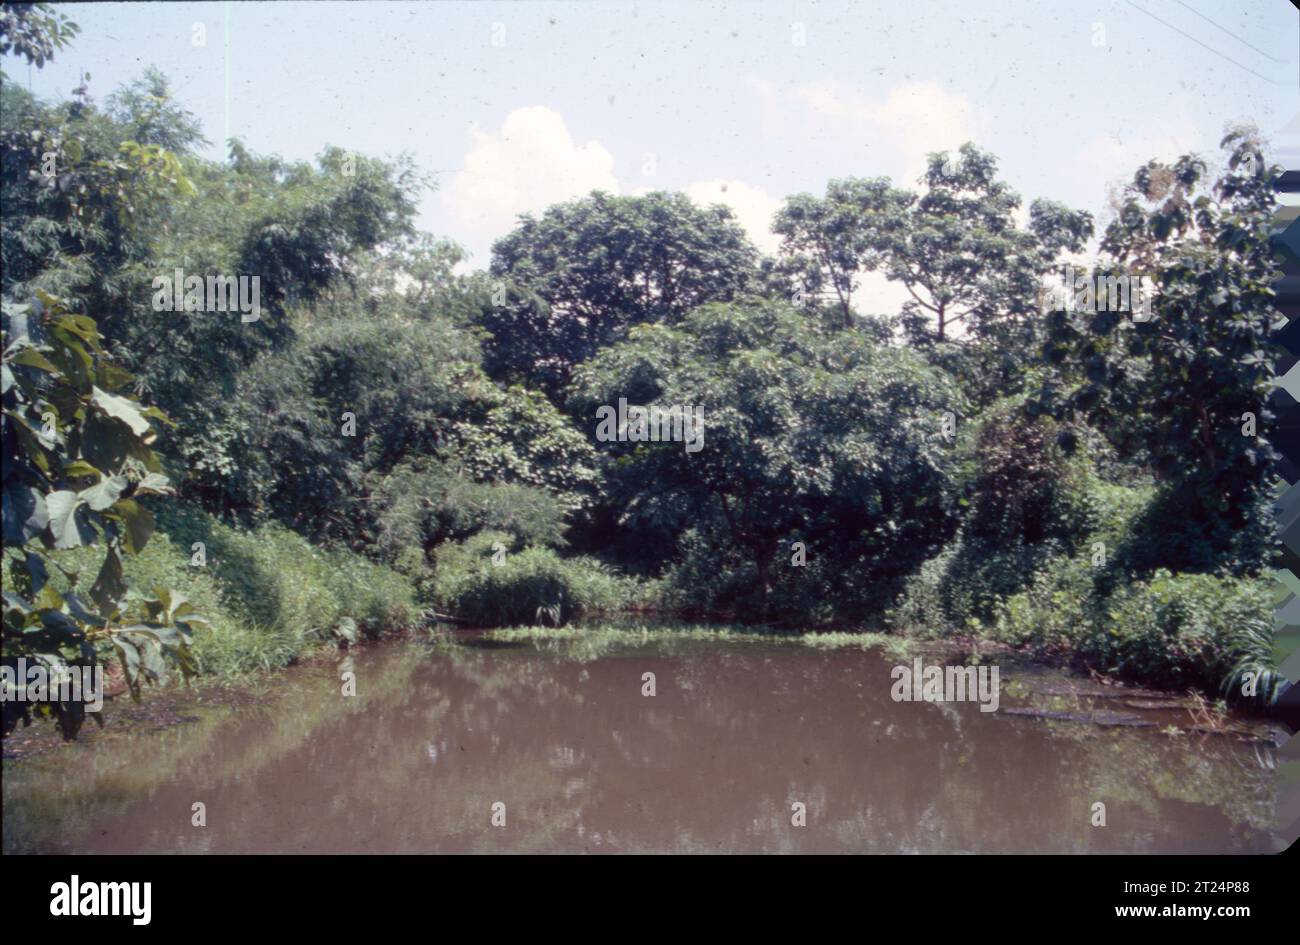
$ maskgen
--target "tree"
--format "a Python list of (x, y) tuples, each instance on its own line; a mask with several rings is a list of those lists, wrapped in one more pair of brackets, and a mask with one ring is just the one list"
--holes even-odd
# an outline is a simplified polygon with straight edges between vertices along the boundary
[[(41, 293), (38, 308), (4, 302), (3, 363), (0, 374), (3, 402), (3, 529), (5, 581), (2, 660), (17, 672), (20, 659), (42, 666), (53, 679), (75, 667), (95, 667), (110, 649), (117, 655), (133, 695), (138, 696), (141, 681), (159, 681), (165, 673), (164, 657), (170, 657), (187, 675), (195, 670), (188, 646), (193, 624), (200, 622), (185, 598), (161, 587), (149, 598), (128, 589), (123, 576), (123, 554), (137, 554), (151, 538), (155, 522), (143, 502), (146, 496), (170, 494), (170, 486), (151, 447), (157, 435), (151, 420), (167, 421), (160, 411), (145, 408), (122, 391), (133, 379), (104, 356), (94, 320), (68, 311), (57, 299)], [(84, 594), (77, 589), (80, 575), (67, 574), (74, 591), (59, 593), (48, 579), (59, 564), (50, 552), (103, 541), (107, 551), (94, 582)], [(5, 699), (4, 732), (9, 732), (21, 717), (30, 723), (32, 709), (55, 714), (66, 739), (75, 737), (85, 717), (85, 700), (29, 702)]]
[(121, 88), (109, 97), (107, 114), (122, 131), (126, 139), (145, 145), (156, 146), (177, 155), (190, 153), (195, 145), (208, 143), (202, 134), (200, 123), (194, 115), (174, 102), (169, 80), (156, 68), (150, 67), (137, 79)]
[(773, 231), (782, 236), (782, 250), (790, 271), (808, 296), (823, 299), (829, 296), (843, 328), (854, 326), (853, 299), (860, 273), (877, 269), (884, 260), (884, 248), (898, 238), (897, 229), (902, 226), (906, 210), (916, 196), (892, 187), (886, 177), (868, 180), (851, 178), (829, 182), (824, 199), (801, 193), (788, 198), (775, 217)]
[(832, 180), (823, 199), (800, 194), (789, 199), (777, 216), (776, 229), (782, 235), (786, 266), (812, 295), (830, 296), (841, 327), (854, 327), (853, 296), (860, 273), (879, 269), (909, 292), (898, 319), (910, 343), (961, 380), (978, 403), (985, 404), (1016, 390), (1038, 347), (1042, 316), (1038, 309), (1041, 280), (1064, 251), (1079, 252), (1092, 232), (1091, 216), (1042, 199), (1031, 204), (1028, 229), (1018, 228), (1014, 215), (1021, 199), (996, 177), (996, 160), (967, 142), (954, 157), (945, 152), (930, 155), (921, 195), (892, 187), (886, 178)]
[(1058, 417), (1085, 419), (1105, 435), (1126, 459), (1151, 466), (1163, 483), (1164, 504), (1152, 513), (1178, 525), (1178, 542), (1158, 552), (1164, 566), (1210, 570), (1226, 562), (1235, 570), (1256, 570), (1266, 564), (1272, 523), (1265, 511), (1273, 452), (1268, 443), (1274, 355), (1267, 349), (1279, 316), (1272, 302), (1276, 264), (1267, 238), (1275, 200), (1270, 183), (1277, 170), (1266, 166), (1256, 136), (1250, 131), (1234, 131), (1223, 139), (1227, 166), (1217, 181), (1208, 181), (1206, 162), (1190, 154), (1169, 165), (1153, 160), (1140, 169), (1123, 193), (1120, 211), (1101, 242), (1105, 258), (1092, 275), (1150, 279), (1156, 293), (1147, 319), (1110, 311), (1063, 310), (1052, 313), (1046, 355), (1058, 368), (1046, 382), (1039, 403)]
[(496, 392), (479, 367), (475, 339), (441, 320), (406, 322), (391, 314), (360, 318), (318, 313), (314, 327), (280, 352), (263, 357), (239, 375), (230, 421), (238, 432), (228, 445), (232, 461), (228, 475), (209, 467), (198, 484), (210, 506), (247, 514), (269, 513), (311, 537), (364, 542), (369, 515), (364, 506), (374, 481), (411, 456), (434, 456), (443, 445), (450, 445), (454, 426), (473, 402)]
[(0, 91), (0, 197), (6, 210), (0, 222), (0, 247), (7, 285), (48, 292), (80, 314), (97, 313), (101, 331), (111, 336), (134, 309), (147, 309), (149, 295), (137, 289), (145, 262), (153, 258), (174, 217), (178, 199), (194, 192), (178, 156), (157, 144), (134, 141), (125, 128), (84, 100), (48, 106), (8, 81)]
[(586, 198), (551, 207), (539, 218), (522, 216), (519, 227), (494, 245), (491, 275), (501, 285), (493, 304), (481, 321), (491, 336), (485, 347), (487, 371), (497, 380), (522, 381), (557, 398), (575, 366), (625, 336), (631, 326), (648, 322), (675, 323), (703, 302), (735, 300), (758, 280), (758, 254), (727, 207), (698, 207), (682, 194), (658, 192), (641, 197), (621, 197), (595, 192)]
[(859, 604), (884, 590), (935, 551), (951, 533), (953, 518), (942, 415), (959, 406), (938, 373), (905, 350), (877, 345), (863, 336), (818, 330), (796, 311), (778, 302), (750, 306), (712, 304), (696, 310), (677, 326), (644, 325), (579, 369), (571, 408), (594, 426), (594, 409), (626, 399), (629, 404), (703, 407), (705, 440), (699, 452), (687, 453), (682, 442), (601, 442), (612, 498), (624, 507), (623, 528), (672, 522), (679, 531), (692, 523), (718, 523), (709, 538), (717, 562), (738, 548), (752, 566), (763, 614), (771, 598), (782, 542), (801, 540), (835, 565), (825, 571), (826, 593)]
[(1032, 235), (1016, 228), (1012, 214), (1021, 202), (1007, 185), (995, 179), (996, 161), (968, 143), (960, 149), (960, 159), (951, 159), (946, 153), (932, 154), (923, 181), (927, 190), (910, 209), (905, 225), (897, 228), (888, 248), (887, 275), (903, 284), (911, 297), (903, 306), (903, 321), (913, 340), (940, 342), (989, 334), (996, 320), (1030, 316), (1037, 301), (1037, 244)]

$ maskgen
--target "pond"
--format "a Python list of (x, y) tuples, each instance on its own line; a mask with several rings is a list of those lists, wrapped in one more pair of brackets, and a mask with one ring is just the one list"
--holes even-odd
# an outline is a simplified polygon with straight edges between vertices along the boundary
[[(1264, 728), (1230, 722), (1226, 731), (1196, 731), (1187, 708), (1163, 695), (1110, 687), (1036, 666), (1002, 665), (999, 710), (982, 712), (979, 703), (902, 702), (891, 699), (892, 669), (906, 660), (877, 649), (815, 647), (765, 638), (585, 637), (580, 629), (551, 639), (504, 639), (463, 631), (434, 642), (398, 640), (280, 673), (252, 700), (178, 699), (170, 725), (126, 725), (111, 704), (105, 729), (88, 724), (82, 741), (4, 761), (4, 848), (6, 852), (625, 852), (1108, 853), (1273, 852), (1275, 751)], [(1098, 804), (1105, 804), (1105, 826), (1094, 826)]]

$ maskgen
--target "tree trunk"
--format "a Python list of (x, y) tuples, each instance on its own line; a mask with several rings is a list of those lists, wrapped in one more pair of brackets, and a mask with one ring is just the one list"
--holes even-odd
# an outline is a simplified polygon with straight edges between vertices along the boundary
[(767, 620), (771, 590), (770, 571), (770, 559), (761, 549), (755, 551), (755, 562), (761, 589), (760, 620)]

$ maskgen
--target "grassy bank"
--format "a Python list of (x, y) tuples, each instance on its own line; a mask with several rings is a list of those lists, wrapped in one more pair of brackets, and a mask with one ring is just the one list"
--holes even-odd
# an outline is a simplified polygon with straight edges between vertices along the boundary
[[(310, 648), (342, 639), (354, 640), (414, 624), (419, 616), (415, 587), (407, 577), (346, 550), (319, 548), (281, 525), (269, 524), (248, 530), (227, 525), (198, 510), (170, 505), (158, 512), (158, 531), (140, 554), (125, 558), (125, 578), (131, 587), (146, 593), (163, 586), (186, 596), (208, 623), (194, 633), (193, 650), (201, 672), (227, 679), (276, 670), (297, 661)], [(95, 546), (58, 553), (58, 564), (77, 573), (77, 586), (84, 590), (94, 579), (100, 556)], [(54, 582), (66, 590), (71, 580), (55, 571)]]
[[(801, 632), (808, 624), (780, 628), (732, 623), (664, 622), (617, 615), (649, 608), (673, 611), (660, 582), (632, 579), (593, 559), (524, 545), (505, 532), (482, 532), (465, 541), (440, 545), (424, 572), (408, 575), (342, 549), (323, 549), (277, 523), (246, 529), (225, 524), (194, 508), (169, 504), (158, 511), (158, 531), (140, 555), (126, 557), (126, 580), (141, 593), (165, 586), (186, 596), (208, 623), (195, 632), (193, 648), (201, 672), (220, 679), (254, 676), (291, 665), (313, 648), (415, 625), (426, 605), (488, 631), (489, 638), (503, 642), (543, 641), (596, 656), (622, 646), (682, 641), (781, 642), (820, 648), (885, 648), (889, 656), (905, 657), (918, 640), (960, 638), (1006, 643), (1040, 659), (1170, 689), (1194, 688), (1239, 703), (1265, 704), (1281, 684), (1271, 657), (1273, 601), (1265, 579), (1161, 572), (1133, 579), (1095, 562), (1093, 547), (1121, 548), (1146, 495), (1116, 492), (1086, 541), (1069, 554), (1064, 549), (1019, 549), (1016, 568), (997, 555), (975, 554), (956, 543), (915, 574), (890, 618), (890, 632)], [(83, 590), (92, 582), (99, 559), (95, 548), (57, 553)], [(991, 589), (989, 567), (1018, 578)], [(55, 571), (55, 583), (66, 589), (71, 580)]]

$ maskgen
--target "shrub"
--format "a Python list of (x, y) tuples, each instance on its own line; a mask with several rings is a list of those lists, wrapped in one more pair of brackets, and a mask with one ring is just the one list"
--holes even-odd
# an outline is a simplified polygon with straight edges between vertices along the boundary
[[(1102, 590), (1121, 585), (1127, 580), (1124, 570), (1127, 560), (1123, 554), (1134, 522), (1153, 499), (1152, 487), (1129, 487), (1104, 482), (1084, 466), (1075, 466), (1066, 478), (1056, 482), (1052, 525), (1035, 541), (1028, 541), (1019, 525), (1020, 516), (1008, 514), (995, 519), (988, 509), (978, 510), (990, 500), (977, 498), (973, 516), (949, 545), (908, 579), (899, 603), (889, 612), (890, 623), (897, 628), (929, 635), (941, 635), (1006, 620), (1002, 607), (1023, 590), (1030, 593), (1016, 605), (1023, 612), (1045, 596), (1060, 605), (1065, 594), (1079, 594), (1071, 610), (1078, 610), (1093, 592), (1093, 580)], [(1002, 630), (1014, 636), (1023, 632), (1014, 624)], [(1102, 552), (1097, 570), (1090, 569), (1096, 552)]]
[(1089, 631), (1079, 646), (1080, 656), (1106, 672), (1175, 689), (1193, 687), (1216, 691), (1235, 669), (1243, 653), (1243, 633), (1271, 634), (1272, 602), (1258, 580), (1199, 574), (1174, 575), (1162, 568), (1149, 581), (1137, 582), (1123, 589), (1098, 610), (1097, 619), (1087, 622)]
[(1176, 572), (1229, 573), (1239, 576), (1259, 573), (1269, 565), (1277, 542), (1275, 521), (1267, 495), (1249, 497), (1249, 506), (1228, 509), (1221, 487), (1212, 482), (1185, 480), (1166, 484), (1149, 491), (1146, 503), (1134, 520), (1115, 556), (1117, 566), (1130, 575), (1149, 576), (1162, 567)]
[(891, 624), (928, 635), (975, 630), (994, 620), (1001, 603), (1032, 584), (1036, 575), (1054, 559), (1074, 554), (1082, 542), (1099, 527), (1101, 515), (1097, 491), (1102, 485), (1084, 457), (1069, 457), (1056, 443), (1062, 428), (1046, 416), (1029, 416), (1018, 401), (1006, 400), (991, 407), (966, 445), (968, 509), (957, 538), (907, 580), (900, 602), (889, 614)]
[(906, 582), (897, 604), (885, 616), (890, 626), (917, 636), (941, 636), (950, 631), (950, 620), (945, 603), (948, 591), (945, 581), (954, 558), (960, 548), (960, 540), (956, 539), (938, 555), (923, 564)]
[(410, 547), (422, 549), (450, 540), (462, 540), (481, 530), (508, 532), (531, 544), (559, 546), (564, 544), (565, 513), (557, 498), (539, 487), (509, 482), (478, 482), (454, 467), (432, 459), (402, 463), (389, 474), (377, 480), (372, 493), (377, 553), (385, 560), (394, 561)]
[(1079, 556), (1053, 559), (1038, 571), (1023, 590), (1010, 596), (1000, 605), (993, 630), (994, 637), (1002, 642), (1030, 648), (1042, 657), (1072, 652), (1086, 634), (1086, 626), (1094, 605), (1094, 573), (1090, 558)]
[[(1177, 690), (1191, 688), (1220, 693), (1231, 701), (1262, 706), (1274, 701), (1284, 682), (1274, 666), (1272, 602), (1262, 580), (1200, 574), (1174, 574), (1160, 569), (1148, 580), (1126, 585), (1107, 598), (1100, 594), (1093, 579), (1095, 573), (1085, 558), (1057, 559), (1024, 591), (1009, 598), (1001, 608), (995, 634), (1003, 642), (1030, 647), (1040, 654), (1071, 654), (1093, 669), (1134, 681)], [(1255, 686), (1246, 689), (1246, 673), (1253, 673)]]
[(968, 539), (986, 539), (1000, 546), (1076, 541), (1093, 527), (1089, 488), (1095, 476), (1083, 456), (1068, 457), (1056, 442), (1063, 428), (1045, 416), (1029, 417), (1020, 404), (1008, 400), (991, 409), (975, 434), (970, 506), (963, 530)]
[(766, 601), (754, 564), (717, 535), (703, 536), (700, 528), (691, 528), (679, 540), (679, 560), (669, 568), (658, 585), (657, 603), (660, 607), (691, 616), (731, 620), (743, 623), (761, 622), (805, 626), (825, 623), (854, 609), (844, 586), (852, 584), (835, 573), (839, 562), (817, 553), (816, 546), (806, 550), (806, 563), (797, 567), (791, 564), (793, 536), (779, 542), (777, 556), (770, 571), (771, 592)]
[[(462, 542), (446, 542), (435, 551), (434, 599), (451, 614), (478, 626), (510, 626), (543, 623), (564, 624), (581, 614), (614, 609), (625, 594), (621, 580), (600, 563), (588, 558), (563, 559), (550, 549), (531, 546), (520, 548), (515, 537), (505, 532), (483, 531)], [(505, 552), (496, 564), (494, 552)]]

